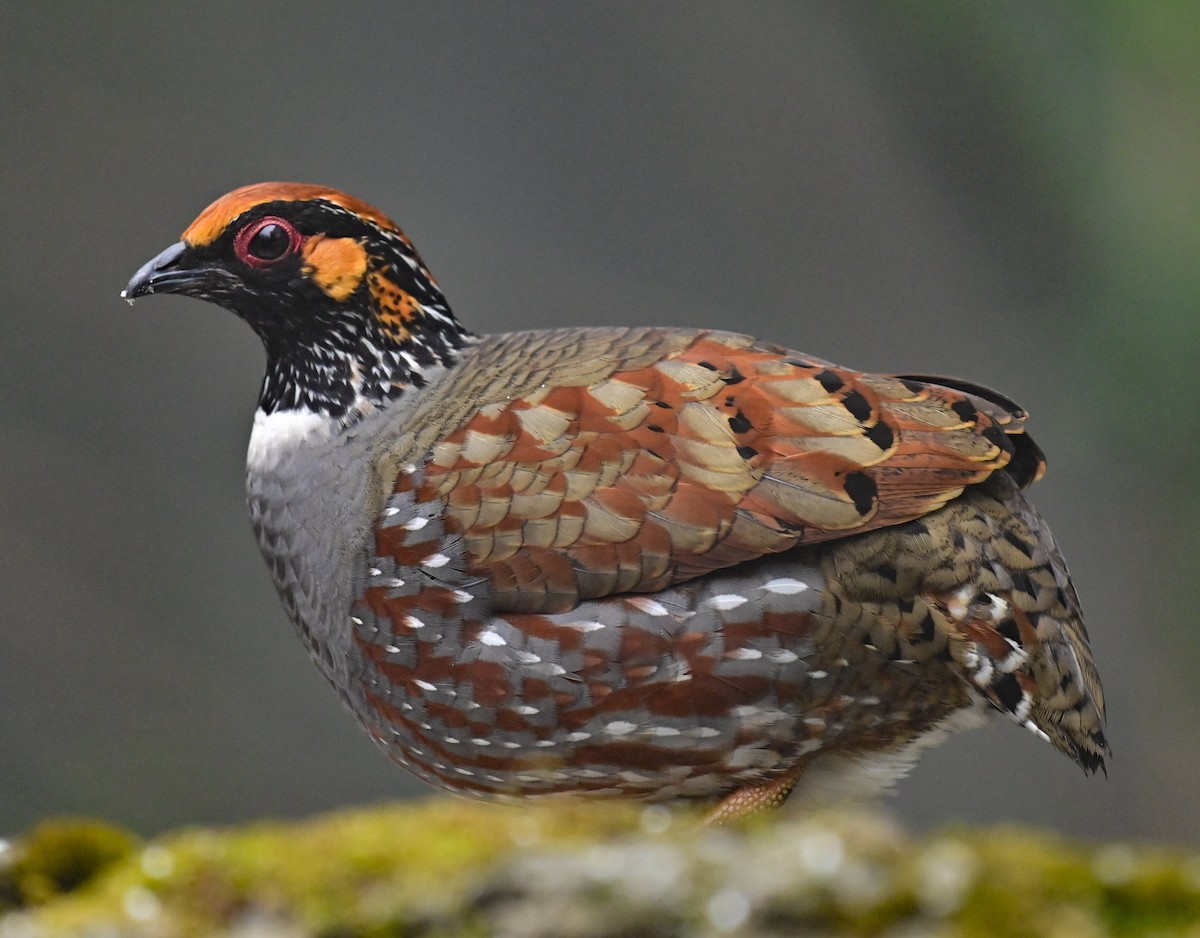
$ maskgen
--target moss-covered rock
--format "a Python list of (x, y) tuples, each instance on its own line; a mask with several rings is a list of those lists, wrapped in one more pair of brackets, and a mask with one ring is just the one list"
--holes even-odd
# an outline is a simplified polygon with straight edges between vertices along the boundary
[(0, 913), (16, 908), (45, 903), (62, 894), (77, 890), (114, 863), (127, 857), (135, 847), (137, 839), (119, 828), (99, 821), (63, 819), (43, 822), (31, 830), (15, 845), (5, 844), (0, 854)]
[(37, 827), (0, 857), (0, 885), (8, 910), (0, 919), (0, 938), (70, 935), (139, 936), (409, 936), (511, 936), (521, 938), (631, 938), (637, 936), (954, 935), (975, 936), (1200, 935), (1200, 855), (1122, 844), (1080, 846), (1027, 830), (955, 830), (924, 838), (911, 838), (880, 814), (841, 813), (775, 818), (739, 829), (701, 829), (696, 813), (619, 805), (578, 803), (508, 808), (437, 799), (422, 803), (349, 811), (301, 823), (266, 823), (229, 831), (186, 830), (139, 845), (129, 836), (85, 821)]

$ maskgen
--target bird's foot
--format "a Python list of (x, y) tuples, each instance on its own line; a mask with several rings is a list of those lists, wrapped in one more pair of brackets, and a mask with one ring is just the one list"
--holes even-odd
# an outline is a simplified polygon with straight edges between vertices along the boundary
[(738, 789), (726, 797), (709, 813), (704, 822), (705, 826), (714, 826), (742, 820), (765, 811), (777, 809), (785, 802), (798, 782), (803, 770), (798, 766), (786, 774), (766, 782), (747, 785)]

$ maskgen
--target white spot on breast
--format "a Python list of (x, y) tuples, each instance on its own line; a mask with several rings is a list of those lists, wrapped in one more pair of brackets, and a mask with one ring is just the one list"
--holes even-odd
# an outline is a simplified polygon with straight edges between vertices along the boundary
[(591, 733), (580, 731), (569, 733), (565, 738), (567, 742), (578, 742), (586, 740), (591, 737)]
[(260, 409), (255, 414), (247, 452), (247, 468), (252, 472), (270, 471), (301, 448), (328, 440), (332, 433), (333, 423), (328, 417), (305, 410), (286, 410), (266, 414)]
[(472, 594), (459, 588), (452, 593), (454, 599), (457, 603), (464, 604), (470, 602), (473, 598)]
[(664, 726), (649, 727), (647, 731), (650, 735), (663, 737), (680, 735), (680, 730), (674, 727)]
[(440, 553), (436, 553), (424, 560), (421, 565), (425, 567), (433, 569), (441, 567), (447, 564), (450, 558), (445, 555)]
[[(436, 685), (433, 684), (420, 679), (414, 679), (414, 683), (419, 687), (427, 691), (437, 691)], [(423, 727), (427, 729), (429, 727)]]
[(402, 621), (403, 625), (408, 628), (414, 630), (418, 630), (425, 627), (425, 623), (417, 617), (410, 615), (405, 615)]
[(727, 657), (739, 660), (756, 660), (762, 658), (762, 652), (757, 649), (744, 647), (733, 650), (727, 653)]
[(815, 670), (810, 672), (809, 676), (813, 679), (821, 679), (827, 677), (827, 672), (823, 670)]
[(417, 531), (423, 529), (429, 522), (427, 518), (421, 517), (414, 517), (403, 524), (401, 527), (409, 531)]
[(479, 636), (479, 641), (484, 644), (495, 647), (503, 646), (507, 644), (506, 640), (499, 634), (492, 630), (483, 631)]
[(655, 616), (665, 616), (669, 614), (669, 610), (661, 603), (655, 600), (645, 597), (635, 596), (627, 599), (628, 603), (648, 615)]
[(767, 658), (772, 661), (778, 663), (790, 663), (798, 660), (798, 655), (790, 650), (784, 649), (778, 649), (768, 653)]
[(621, 736), (630, 733), (636, 729), (636, 724), (626, 721), (612, 721), (605, 726), (605, 732), (614, 736)]
[(777, 578), (771, 580), (764, 584), (762, 588), (769, 592), (786, 595), (792, 595), (809, 589), (808, 585), (801, 581), (791, 578)]
[(585, 632), (597, 631), (606, 627), (603, 623), (596, 621), (577, 621), (575, 622), (567, 623), (567, 627), (573, 628)]
[(536, 714), (540, 712), (539, 708), (528, 705), (519, 705), (512, 708), (512, 711), (518, 714), (527, 716)]
[(719, 610), (727, 610), (735, 608), (747, 602), (747, 598), (743, 596), (735, 594), (722, 594), (711, 597), (708, 601), (708, 604)]
[(399, 513), (400, 509), (397, 507), (386, 507), (383, 512), (384, 517), (393, 517)]
[(540, 656), (530, 652), (519, 650), (515, 650), (515, 655), (520, 662), (526, 664), (536, 664), (541, 662), (542, 660)]

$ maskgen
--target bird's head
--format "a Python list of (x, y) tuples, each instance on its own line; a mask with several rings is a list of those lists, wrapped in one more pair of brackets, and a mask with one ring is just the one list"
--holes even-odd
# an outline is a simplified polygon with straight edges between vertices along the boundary
[(450, 362), (468, 334), (454, 319), (437, 284), (407, 237), (387, 216), (354, 197), (327, 187), (290, 183), (260, 183), (235, 190), (214, 201), (184, 230), (181, 239), (141, 267), (121, 295), (130, 302), (149, 294), (176, 293), (216, 303), (242, 317), (264, 341), (270, 359), (261, 404), (269, 410), (305, 407), (326, 412), (344, 412), (360, 398), (380, 400), (395, 396), (412, 384), (420, 384), (422, 371)]

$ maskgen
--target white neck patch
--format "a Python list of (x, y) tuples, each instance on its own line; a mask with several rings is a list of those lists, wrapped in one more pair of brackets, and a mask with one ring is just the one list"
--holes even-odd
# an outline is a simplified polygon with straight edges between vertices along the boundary
[(251, 471), (269, 471), (300, 449), (329, 439), (333, 432), (335, 422), (327, 416), (307, 410), (285, 410), (267, 414), (259, 408), (255, 414), (247, 452), (247, 468)]

